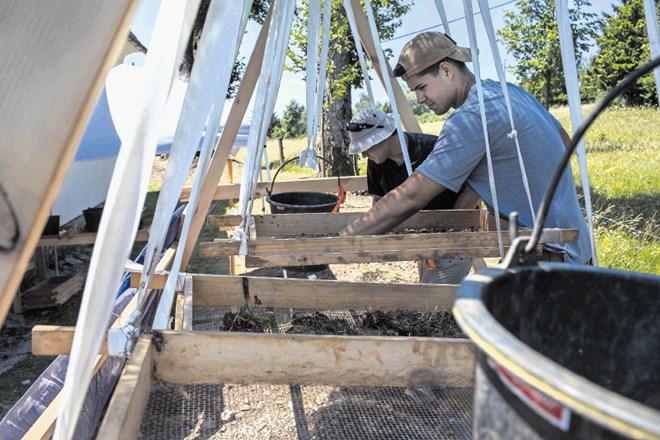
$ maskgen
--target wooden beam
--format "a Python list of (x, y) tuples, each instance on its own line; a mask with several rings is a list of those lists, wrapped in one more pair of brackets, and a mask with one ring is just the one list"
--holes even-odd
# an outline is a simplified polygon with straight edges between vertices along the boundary
[(177, 292), (175, 309), (175, 313), (174, 330), (183, 330), (184, 308), (184, 296), (183, 292)]
[[(70, 326), (37, 325), (32, 328), (32, 353), (36, 356), (53, 356), (65, 354), (70, 354), (73, 339), (76, 327)], [(100, 354), (107, 355), (107, 336), (102, 343)]]
[(413, 113), (410, 105), (397, 80), (393, 78), (392, 70), (388, 63), (386, 66), (381, 66), (378, 59), (377, 50), (371, 34), (368, 19), (360, 3), (360, 0), (350, 0), (354, 13), (359, 36), (365, 51), (370, 60), (375, 71), (384, 89), (387, 90), (384, 81), (383, 75), (390, 77), (397, 106), (402, 123), (406, 131), (422, 133), (422, 130)]
[[(42, 236), (38, 243), (38, 247), (49, 246), (71, 246), (89, 244), (93, 244), (96, 242), (97, 232), (78, 232), (70, 235), (52, 236)], [(149, 235), (148, 229), (137, 230), (135, 242), (147, 242)]]
[(183, 312), (183, 330), (193, 330), (193, 289), (194, 279), (192, 275), (187, 275), (184, 287)]
[(272, 14), (273, 6), (276, 2), (272, 2), (261, 29), (229, 114), (203, 182), (197, 207), (190, 224), (182, 257), (181, 269), (186, 270), (195, 245), (209, 209), (216, 188), (221, 178), (226, 163), (239, 130), (240, 126), (257, 83), (263, 61), (264, 51)]
[[(352, 253), (306, 253), (302, 255), (275, 255), (245, 256), (246, 268), (316, 265), (325, 264), (347, 264), (377, 262), (410, 261), (464, 258), (499, 258), (500, 254), (498, 246), (486, 247), (476, 247), (464, 248), (422, 249), (375, 251)], [(508, 246), (504, 246), (504, 251), (508, 251)]]
[(151, 337), (142, 335), (138, 341), (133, 351), (130, 359), (125, 366), (117, 385), (96, 438), (98, 440), (133, 439), (139, 437), (139, 430), (143, 413), (147, 402), (152, 381), (153, 359), (154, 348)]
[[(168, 275), (161, 273), (170, 269), (175, 257), (178, 244), (175, 240), (170, 247), (164, 252), (156, 267), (149, 284), (148, 289), (164, 289)], [(130, 272), (130, 287), (134, 288), (138, 288), (141, 280), (141, 272)]]
[(297, 335), (237, 333), (162, 331), (154, 335), (162, 344), (160, 350), (154, 353), (157, 378), (166, 382), (179, 383), (292, 384), (306, 385), (419, 387), (426, 386), (467, 387), (473, 383), (473, 345), (469, 340), (436, 338)]
[[(54, 356), (57, 355), (66, 355), (70, 354), (74, 335), (76, 327), (38, 325), (33, 327), (32, 332), (32, 351), (34, 355)], [(112, 324), (111, 328), (119, 328), (123, 326), (137, 307), (138, 300), (138, 296), (134, 295), (130, 302), (126, 306)], [(100, 354), (108, 354), (106, 336), (100, 350)]]
[(403, 309), (425, 311), (437, 308), (441, 310), (449, 309), (453, 306), (457, 285), (374, 283), (325, 280), (292, 279), (261, 277), (210, 275), (191, 275), (194, 283), (193, 306), (239, 306), (246, 303), (255, 307), (291, 308), (325, 310), (330, 309), (363, 309), (370, 308), (382, 310), (390, 310)]
[[(302, 188), (306, 191), (337, 193), (337, 177), (328, 177), (326, 178), (318, 178), (283, 180), (277, 180), (276, 184), (273, 188), (274, 193), (298, 191)], [(218, 184), (213, 195), (213, 200), (228, 200), (239, 198), (240, 192), (240, 183), (233, 183), (229, 184)], [(367, 186), (366, 176), (346, 176), (339, 179), (347, 192), (366, 191)], [(255, 197), (266, 197), (268, 194), (266, 190), (270, 190), (272, 182), (258, 182), (255, 191)], [(188, 202), (191, 191), (191, 187), (184, 187), (180, 197), (180, 202)]]
[[(1, 3), (2, 35), (0, 39), (0, 51), (3, 55), (0, 89), (4, 107), (11, 110), (11, 117), (0, 118), (0, 132), (3, 136), (3, 146), (0, 150), (0, 181), (4, 228), (2, 244), (9, 249), (0, 253), (0, 326), (3, 323), (50, 213), (52, 207), (97, 101), (107, 74), (123, 47), (138, 0), (94, 1), (64, 0), (46, 3), (27, 1)], [(30, 45), (16, 43), (30, 40)]]
[[(329, 256), (328, 260), (333, 261), (338, 257), (341, 264), (341, 255), (375, 253), (390, 254), (394, 251), (400, 253), (410, 253), (427, 252), (434, 255), (422, 256), (421, 259), (436, 258), (445, 258), (440, 255), (450, 254), (450, 258), (462, 255), (453, 253), (452, 249), (485, 249), (498, 247), (498, 232), (445, 232), (446, 233), (399, 234), (372, 236), (261, 239), (248, 241), (248, 255), (258, 257), (279, 255), (290, 256), (300, 259), (303, 265), (305, 256), (324, 254)], [(200, 255), (207, 257), (237, 255), (240, 243), (228, 240), (218, 240), (200, 244)], [(577, 229), (552, 230), (550, 235), (543, 233), (541, 242), (571, 242), (577, 240)], [(502, 237), (506, 247), (510, 245), (507, 234)]]
[[(308, 213), (257, 215), (251, 217), (258, 237), (300, 236), (304, 234), (327, 234), (331, 232), (336, 232), (363, 216), (364, 212), (340, 212), (336, 213)], [(394, 232), (399, 232), (409, 229), (419, 230), (424, 229), (452, 230), (457, 232), (466, 231), (480, 231), (484, 210), (438, 210), (436, 211), (420, 211), (393, 229)], [(221, 216), (209, 215), (208, 224), (213, 227), (223, 228), (240, 225), (241, 215)]]

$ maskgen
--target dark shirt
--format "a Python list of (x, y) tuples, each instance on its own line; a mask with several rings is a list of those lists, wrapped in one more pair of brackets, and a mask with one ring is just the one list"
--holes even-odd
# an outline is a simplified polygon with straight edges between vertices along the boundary
[[(367, 172), (368, 192), (373, 195), (379, 196), (383, 196), (388, 192), (395, 188), (405, 181), (408, 176), (405, 163), (399, 166), (392, 160), (388, 159), (380, 165), (368, 159)], [(409, 155), (412, 168), (414, 170), (422, 163), (433, 149), (438, 136), (416, 133), (407, 133)], [(424, 209), (428, 210), (439, 209), (452, 209), (459, 195), (449, 190), (445, 190), (433, 199)]]

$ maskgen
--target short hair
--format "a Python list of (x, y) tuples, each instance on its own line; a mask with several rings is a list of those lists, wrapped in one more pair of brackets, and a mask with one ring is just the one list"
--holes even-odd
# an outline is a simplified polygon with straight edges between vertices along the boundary
[(462, 72), (466, 71), (467, 69), (465, 62), (460, 61), (449, 58), (445, 58), (435, 63), (421, 71), (415, 76), (422, 76), (427, 74), (431, 74), (433, 76), (437, 76), (439, 72), (439, 64), (443, 62), (447, 62), (452, 64), (456, 69)]

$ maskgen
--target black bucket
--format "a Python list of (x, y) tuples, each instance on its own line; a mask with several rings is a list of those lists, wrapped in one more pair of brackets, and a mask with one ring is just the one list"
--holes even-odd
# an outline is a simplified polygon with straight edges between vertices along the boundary
[(271, 194), (266, 198), (271, 208), (271, 214), (294, 213), (317, 213), (332, 212), (339, 199), (338, 195), (318, 192), (283, 192), (285, 193)]
[(85, 222), (85, 230), (88, 232), (97, 232), (98, 230), (103, 211), (103, 207), (96, 207), (94, 208), (90, 208), (83, 210), (83, 214)]
[[(289, 163), (300, 158), (296, 157), (285, 162), (278, 169), (273, 178), (267, 198), (272, 214), (307, 213), (331, 213), (339, 201), (339, 196), (335, 194), (316, 192), (285, 192), (276, 194), (272, 194), (273, 185), (278, 174), (283, 167)], [(316, 272), (324, 270), (329, 267), (325, 265), (318, 265), (294, 266), (285, 267), (285, 270), (303, 272)], [(329, 163), (324, 157), (318, 156), (316, 157)], [(338, 175), (338, 189), (341, 184)]]
[(60, 215), (50, 215), (42, 233), (43, 236), (59, 235), (60, 221)]
[[(339, 196), (335, 194), (316, 192), (288, 192), (272, 194), (273, 187), (278, 173), (288, 164), (300, 158), (296, 157), (285, 162), (279, 167), (274, 176), (271, 185), (270, 190), (267, 190), (267, 201), (270, 205), (272, 214), (297, 213), (323, 213), (332, 212), (339, 200)], [(325, 161), (331, 165), (325, 158), (318, 156), (316, 157)], [(338, 175), (338, 189), (341, 184)]]
[(454, 312), (457, 321), (478, 347), (475, 383), (473, 438), (578, 438), (582, 439), (615, 438), (660, 438), (660, 277), (636, 273), (562, 264), (542, 263), (537, 265), (505, 269), (488, 269), (466, 278), (459, 287)]

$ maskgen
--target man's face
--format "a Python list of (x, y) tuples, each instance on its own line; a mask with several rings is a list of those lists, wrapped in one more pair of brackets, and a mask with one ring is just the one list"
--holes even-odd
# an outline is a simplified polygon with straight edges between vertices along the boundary
[(450, 77), (445, 70), (441, 67), (437, 76), (431, 74), (417, 75), (407, 80), (406, 82), (411, 91), (415, 92), (418, 103), (426, 106), (437, 115), (441, 115), (447, 112), (451, 108), (455, 94), (453, 92), (454, 88), (452, 83), (449, 79)]
[(381, 164), (385, 162), (389, 157), (389, 153), (385, 147), (385, 142), (380, 142), (367, 150), (361, 153), (362, 157), (367, 158), (377, 164)]

